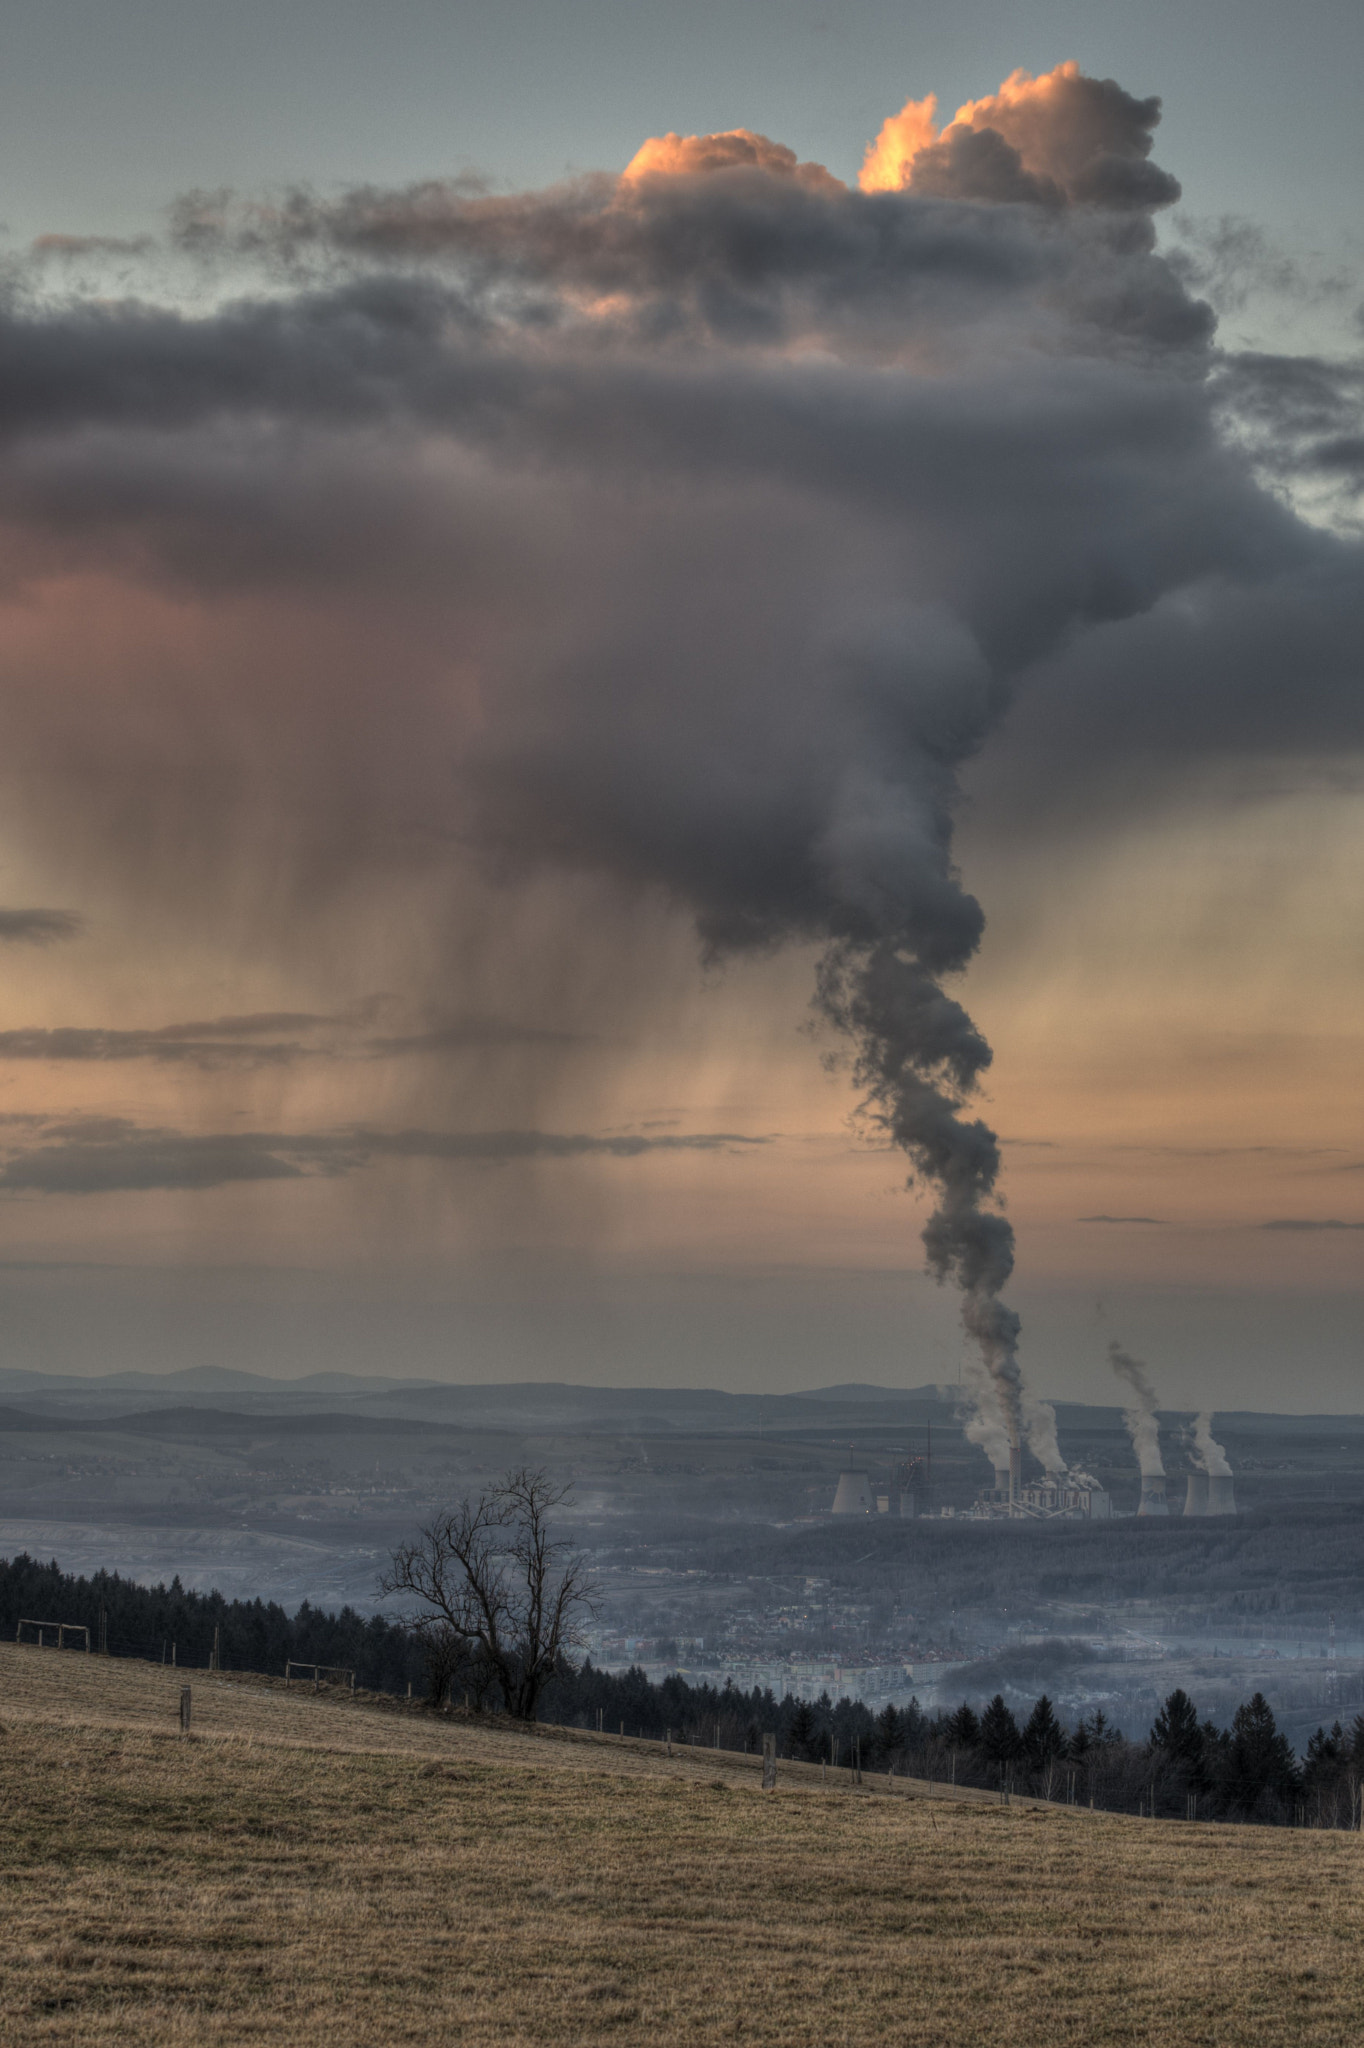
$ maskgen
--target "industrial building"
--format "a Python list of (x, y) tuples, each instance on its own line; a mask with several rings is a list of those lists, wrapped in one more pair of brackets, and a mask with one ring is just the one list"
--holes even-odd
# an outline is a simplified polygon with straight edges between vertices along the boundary
[(923, 1426), (924, 1448), (922, 1452), (891, 1453), (888, 1476), (874, 1480), (868, 1468), (851, 1463), (839, 1473), (831, 1514), (840, 1516), (881, 1514), (908, 1519), (928, 1512), (931, 1477), (931, 1428)]
[(1047, 1519), (1110, 1519), (1112, 1510), (1110, 1495), (1086, 1474), (1057, 1471), (1045, 1473), (1039, 1480), (1023, 1484), (1020, 1474), (1021, 1455), (1015, 1449), (1008, 1466), (996, 1466), (994, 1488), (983, 1491), (968, 1514), (976, 1519), (1042, 1520)]

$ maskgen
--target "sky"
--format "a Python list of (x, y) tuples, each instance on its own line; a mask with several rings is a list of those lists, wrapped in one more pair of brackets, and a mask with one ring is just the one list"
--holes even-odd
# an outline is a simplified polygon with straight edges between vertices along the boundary
[(1112, 1398), (1108, 1342), (1142, 1353), (1167, 1406), (1358, 1408), (1364, 1299), (1364, 788), (1361, 140), (1351, 96), (1364, 36), (1357, 8), (1019, 7), (452, 7), (56, 5), (11, 16), (0, 96), (0, 781), (0, 1364), (75, 1372), (198, 1365), (746, 1387), (959, 1382), (986, 1447), (1013, 1433), (1045, 1455), (1048, 1397)]

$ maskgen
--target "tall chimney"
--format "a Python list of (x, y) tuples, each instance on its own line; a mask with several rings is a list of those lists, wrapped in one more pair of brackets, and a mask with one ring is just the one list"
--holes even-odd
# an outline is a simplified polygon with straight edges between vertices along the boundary
[(1185, 1502), (1183, 1511), (1185, 1516), (1205, 1516), (1209, 1511), (1209, 1479), (1207, 1474), (1202, 1472), (1191, 1472), (1188, 1476)]
[(1209, 1515), (1233, 1515), (1237, 1512), (1234, 1496), (1234, 1481), (1231, 1473), (1210, 1475), (1208, 1483), (1208, 1506), (1207, 1511)]
[(1138, 1516), (1167, 1516), (1169, 1512), (1163, 1475), (1142, 1475), (1141, 1493), (1138, 1511)]
[(1009, 1470), (1009, 1499), (1011, 1505), (1017, 1504), (1021, 1488), (1021, 1447), (1015, 1444), (1010, 1447)]

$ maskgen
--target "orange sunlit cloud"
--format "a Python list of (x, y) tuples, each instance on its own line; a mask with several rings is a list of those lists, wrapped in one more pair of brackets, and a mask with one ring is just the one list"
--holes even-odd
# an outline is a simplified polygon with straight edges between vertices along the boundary
[(919, 151), (932, 145), (939, 138), (936, 126), (937, 96), (931, 93), (922, 100), (909, 100), (898, 114), (888, 117), (874, 142), (869, 145), (858, 182), (864, 192), (902, 189), (911, 182), (913, 161)]
[(1066, 126), (1067, 102), (1073, 99), (1081, 76), (1077, 62), (1068, 59), (1040, 77), (1016, 69), (992, 96), (963, 103), (943, 130), (936, 128), (937, 95), (907, 102), (899, 113), (888, 118), (867, 152), (858, 183), (863, 191), (898, 190), (913, 185), (915, 158), (955, 130), (997, 130), (1020, 154), (1027, 171), (1047, 175), (1055, 171), (1056, 130)]
[(800, 162), (791, 148), (744, 128), (707, 135), (682, 136), (673, 132), (646, 140), (623, 172), (623, 182), (634, 183), (657, 177), (686, 177), (751, 167), (816, 188), (839, 192), (846, 189), (824, 166), (813, 162)]

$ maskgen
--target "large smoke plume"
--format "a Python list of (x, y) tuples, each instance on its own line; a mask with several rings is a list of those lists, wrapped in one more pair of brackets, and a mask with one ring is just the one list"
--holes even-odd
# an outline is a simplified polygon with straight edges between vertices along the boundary
[(1126, 1384), (1134, 1397), (1124, 1408), (1124, 1416), (1143, 1479), (1164, 1476), (1164, 1465), (1160, 1447), (1157, 1414), (1157, 1397), (1144, 1364), (1123, 1349), (1114, 1339), (1109, 1346), (1110, 1363), (1116, 1376)]
[[(1040, 672), (1079, 704), (1053, 748), (1082, 781), (1122, 728), (1126, 761), (1273, 732), (1275, 720), (1357, 721), (1358, 551), (1302, 525), (1221, 434), (1212, 315), (1157, 252), (1151, 213), (1179, 189), (1149, 158), (1160, 105), (1065, 66), (965, 106), (943, 130), (925, 101), (887, 123), (857, 190), (751, 130), (647, 141), (625, 173), (502, 198), (458, 184), (181, 205), (158, 261), (190, 265), (209, 308), (15, 291), (0, 304), (0, 519), (15, 537), (10, 573), (58, 602), (57, 690), (19, 656), (7, 730), (13, 809), (38, 848), (161, 913), (178, 890), (185, 923), (212, 924), (217, 890), (245, 950), (291, 952), (324, 913), (460, 868), (505, 903), (522, 883), (602, 889), (623, 934), (598, 1007), (615, 1028), (624, 985), (646, 972), (637, 921), (684, 912), (710, 960), (809, 948), (819, 1017), (848, 1047), (868, 1118), (933, 1198), (923, 1238), (931, 1271), (959, 1289), (974, 1353), (972, 1435), (995, 1459), (1025, 1436), (1049, 1470), (1060, 1466), (1053, 1414), (1023, 1386), (997, 1134), (974, 1108), (992, 1051), (955, 992), (985, 928), (953, 853), (963, 775)], [(1263, 440), (1272, 438), (1273, 378), (1262, 364), (1255, 389)], [(479, 957), (511, 948), (504, 914)], [(215, 625), (195, 639), (182, 616), (193, 604)], [(45, 911), (14, 936), (59, 936)]]

